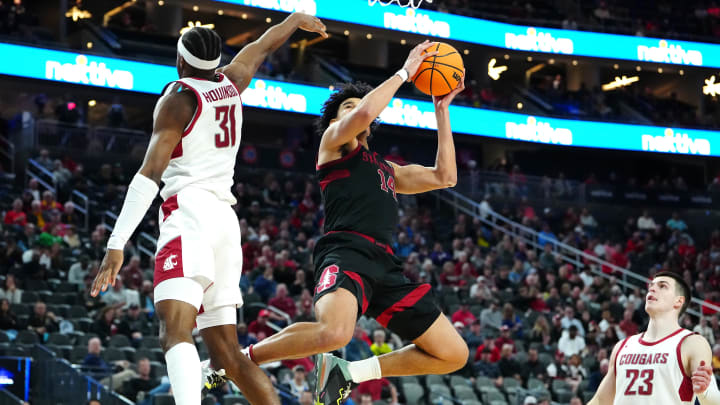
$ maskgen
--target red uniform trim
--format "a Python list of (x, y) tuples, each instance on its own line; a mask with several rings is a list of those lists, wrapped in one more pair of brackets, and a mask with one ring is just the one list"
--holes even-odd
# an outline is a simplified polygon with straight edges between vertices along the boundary
[(172, 212), (178, 209), (177, 194), (173, 195), (163, 202), (161, 206), (161, 209), (163, 213), (163, 222), (170, 216)]
[(338, 169), (340, 170), (335, 170), (331, 172), (320, 181), (319, 182), (322, 191), (324, 191), (329, 184), (334, 181), (345, 178), (350, 177), (350, 171), (347, 169)]
[(361, 150), (362, 146), (359, 142), (358, 145), (354, 150), (350, 152), (346, 155), (338, 159), (323, 163), (322, 165), (317, 165), (316, 163), (316, 170), (324, 169), (325, 168), (338, 164), (347, 160), (353, 157), (354, 156)]
[(614, 371), (616, 377), (617, 375), (617, 361), (619, 356), (622, 349), (625, 345), (626, 344), (630, 337), (626, 337), (622, 342), (618, 349), (618, 350), (616, 353), (614, 361)]
[(643, 332), (639, 339), (639, 343), (645, 346), (651, 346), (656, 345), (678, 334), (684, 330), (686, 330), (682, 328), (681, 328), (667, 336), (661, 339), (654, 342), (650, 342), (644, 341), (642, 337), (643, 337), (645, 332)]
[(358, 232), (352, 231), (330, 231), (325, 233), (325, 235), (333, 234), (338, 233), (348, 233), (353, 234), (359, 236), (380, 247), (384, 249), (388, 253), (394, 255), (394, 252), (390, 246), (378, 241), (374, 238), (370, 236)]
[(179, 81), (183, 86), (188, 88), (188, 89), (192, 90), (196, 97), (197, 101), (197, 105), (195, 113), (191, 121), (188, 125), (184, 131), (182, 135), (183, 138), (189, 134), (192, 130), (197, 120), (200, 116), (202, 112), (202, 100), (198, 91), (191, 86), (185, 83), (186, 82)]
[(345, 274), (359, 284), (361, 289), (362, 295), (362, 313), (363, 315), (366, 311), (369, 304), (366, 297), (364, 286), (364, 284), (360, 275), (354, 272), (346, 271), (344, 271), (344, 275)]
[(678, 362), (678, 366), (679, 366), (683, 376), (683, 380), (678, 390), (678, 394), (681, 401), (692, 401), (694, 394), (691, 377), (687, 375), (684, 365), (682, 361), (681, 348), (683, 341), (689, 336), (696, 334), (697, 333), (689, 333), (681, 338), (677, 345), (676, 350), (676, 355)]
[[(173, 278), (184, 277), (182, 257), (182, 245), (181, 236), (178, 236), (167, 243), (156, 255), (154, 273), (154, 287), (155, 287), (162, 282)], [(165, 265), (166, 260), (170, 260), (167, 269)]]
[(431, 288), (430, 284), (425, 283), (417, 287), (378, 316), (376, 320), (385, 328), (391, 320), (395, 313), (403, 311), (411, 307), (421, 299)]

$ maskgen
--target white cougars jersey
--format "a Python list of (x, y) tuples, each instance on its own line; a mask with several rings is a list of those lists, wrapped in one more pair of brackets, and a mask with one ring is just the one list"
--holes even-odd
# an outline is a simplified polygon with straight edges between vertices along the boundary
[(686, 329), (681, 328), (664, 338), (654, 342), (648, 342), (643, 339), (644, 333), (631, 336), (622, 341), (616, 354), (615, 365), (616, 380), (614, 405), (646, 405), (695, 404), (695, 397), (690, 377), (686, 375), (681, 356), (681, 345), (685, 338), (695, 333)]
[[(166, 88), (161, 98), (169, 94), (173, 83), (181, 83), (183, 87), (192, 90), (197, 99), (197, 107), (192, 120), (184, 130), (181, 141), (173, 152), (168, 166), (162, 176), (164, 186), (160, 193), (165, 201), (185, 187), (193, 187), (210, 191), (221, 200), (234, 205), (236, 201), (231, 190), (237, 153), (239, 149), (242, 121), (242, 108), (240, 94), (234, 84), (222, 74), (218, 73), (219, 82), (196, 78), (183, 78), (169, 84)], [(157, 106), (153, 117), (157, 119)]]

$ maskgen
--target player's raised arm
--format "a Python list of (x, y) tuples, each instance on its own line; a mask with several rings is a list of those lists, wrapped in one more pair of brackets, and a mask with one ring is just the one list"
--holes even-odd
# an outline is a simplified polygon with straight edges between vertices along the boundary
[(592, 399), (588, 403), (588, 405), (612, 405), (614, 401), (616, 390), (616, 372), (615, 368), (617, 352), (624, 341), (619, 341), (614, 347), (609, 360), (609, 364), (607, 374), (605, 375)]
[(436, 51), (423, 54), (422, 52), (434, 45), (427, 40), (412, 49), (403, 67), (391, 77), (362, 98), (358, 106), (342, 104), (341, 108), (354, 108), (352, 112), (346, 115), (341, 119), (332, 123), (323, 135), (321, 142), (321, 149), (336, 149), (356, 138), (359, 134), (368, 129), (388, 105), (401, 85), (415, 75), (424, 59), (436, 55)]
[(161, 177), (168, 165), (173, 151), (181, 140), (184, 129), (191, 120), (195, 111), (196, 101), (195, 96), (186, 91), (177, 92), (177, 88), (173, 88), (167, 95), (159, 100), (157, 108), (157, 118), (145, 157), (141, 167), (129, 185), (123, 206), (116, 222), (107, 246), (107, 251), (91, 290), (91, 295), (96, 296), (101, 291), (105, 291), (109, 285), (113, 285), (123, 261), (123, 249), (127, 241), (134, 232), (158, 193)]
[(690, 335), (683, 341), (681, 349), (684, 366), (689, 367), (688, 373), (691, 377), (694, 392), (701, 405), (720, 405), (720, 394), (712, 367), (712, 351), (707, 340), (700, 335)]
[(317, 33), (327, 38), (326, 28), (322, 21), (316, 17), (302, 13), (293, 13), (282, 22), (268, 29), (259, 39), (246, 45), (233, 59), (229, 64), (218, 69), (218, 71), (226, 75), (237, 87), (240, 92), (245, 90), (262, 62), (266, 59), (268, 55), (280, 47), (298, 29)]
[(457, 88), (445, 96), (437, 97), (433, 96), (433, 100), (438, 128), (438, 146), (435, 164), (432, 168), (414, 164), (403, 166), (391, 163), (395, 169), (396, 192), (403, 194), (415, 194), (448, 187), (453, 187), (457, 181), (457, 172), (455, 151), (449, 115), (449, 106), (456, 95), (464, 90), (464, 80), (459, 80)]

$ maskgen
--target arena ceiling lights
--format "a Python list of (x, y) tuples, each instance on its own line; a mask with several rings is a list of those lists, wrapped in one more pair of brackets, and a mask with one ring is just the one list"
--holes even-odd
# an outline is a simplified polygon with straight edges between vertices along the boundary
[[(720, 131), (670, 128), (552, 118), (452, 105), (450, 107), (453, 129), (458, 133), (555, 145), (586, 147), (707, 156), (720, 156)], [(177, 78), (176, 66), (163, 65), (3, 43), (0, 43), (0, 74), (101, 88), (159, 94), (166, 83)], [(253, 79), (250, 85), (242, 94), (243, 104), (252, 107), (314, 115), (319, 115), (321, 106), (330, 94), (331, 88), (260, 79)], [(395, 98), (379, 117), (384, 124), (431, 130), (437, 129), (433, 104), (429, 101)]]
[(371, 6), (367, 2), (358, 0), (344, 1), (340, 7), (338, 0), (215, 0), (219, 2), (284, 12), (303, 11), (324, 19), (421, 35), (513, 50), (554, 54), (592, 57), (691, 66), (720, 68), (720, 45), (704, 43), (568, 30), (516, 25), (420, 9), (404, 8), (394, 4), (384, 6), (378, 3)]

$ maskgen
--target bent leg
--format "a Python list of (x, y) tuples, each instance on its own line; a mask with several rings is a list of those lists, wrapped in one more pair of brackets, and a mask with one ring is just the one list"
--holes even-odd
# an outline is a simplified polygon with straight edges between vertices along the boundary
[(223, 306), (204, 313), (198, 316), (198, 326), (202, 337), (208, 348), (212, 365), (216, 369), (224, 369), (227, 377), (235, 383), (252, 405), (279, 405), (280, 401), (271, 382), (264, 372), (248, 358), (240, 352), (235, 324), (236, 320), (236, 306)]
[(357, 317), (358, 303), (356, 296), (344, 287), (338, 289), (319, 298), (315, 305), (315, 314), (318, 322), (302, 322), (294, 323), (275, 334), (252, 346), (252, 358), (255, 363), (260, 364), (281, 360), (303, 358), (320, 353), (329, 352), (343, 347), (351, 340), (354, 330)]
[(433, 374), (447, 374), (462, 368), (468, 360), (469, 351), (465, 342), (448, 320), (444, 314), (440, 314), (433, 324), (419, 337), (411, 344), (399, 350), (378, 357), (383, 377), (416, 375)]

